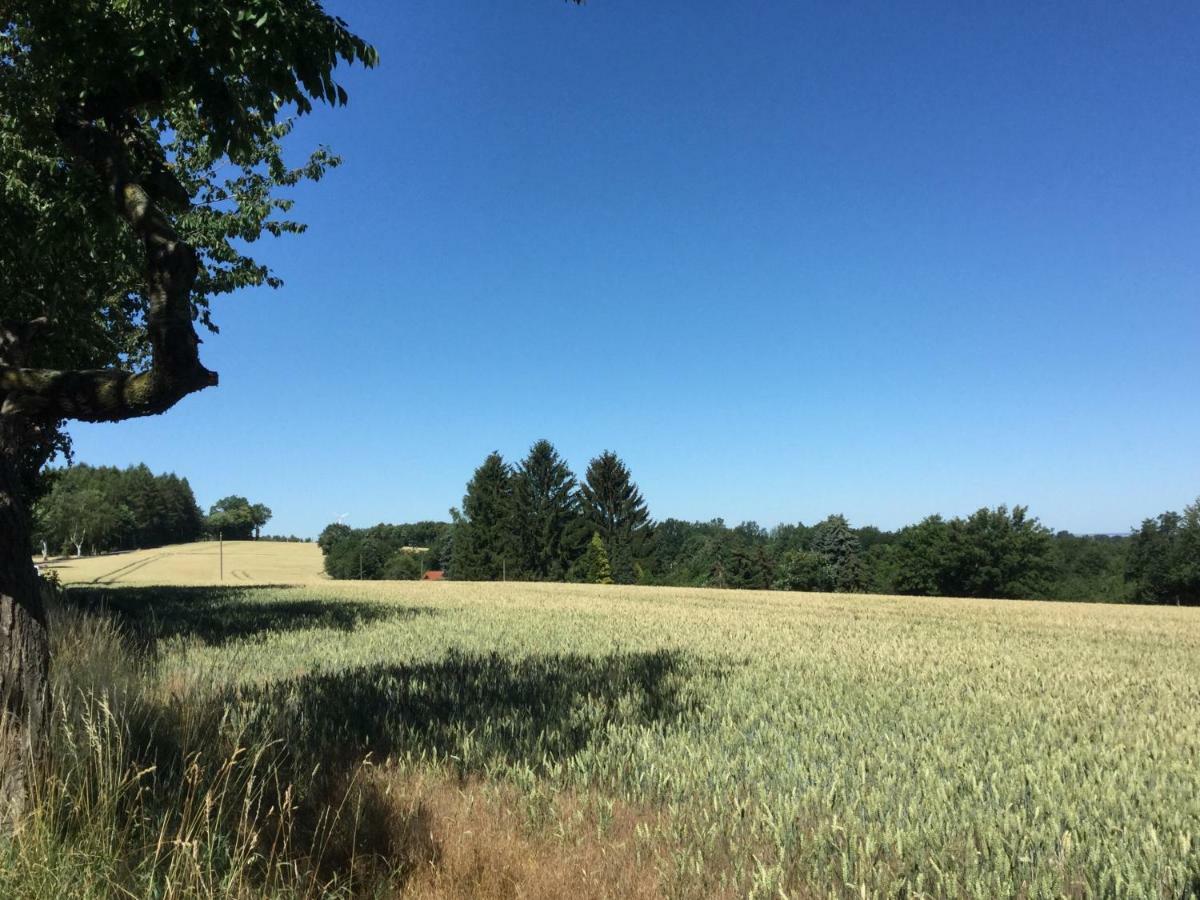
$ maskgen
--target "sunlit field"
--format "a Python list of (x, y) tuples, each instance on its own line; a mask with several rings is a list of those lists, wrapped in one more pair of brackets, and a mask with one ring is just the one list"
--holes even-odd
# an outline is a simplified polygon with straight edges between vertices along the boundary
[(324, 580), (322, 553), (315, 543), (225, 541), (222, 548), (218, 542), (200, 542), (160, 548), (77, 558), (56, 558), (41, 566), (44, 570), (57, 572), (64, 583), (209, 585), (230, 584), (306, 584)]
[[(316, 547), (268, 544), (231, 551), (254, 580), (283, 580), (271, 559), (291, 553), (308, 586), (76, 587), (57, 619), (59, 737), (42, 820), (0, 864), (0, 896), (74, 891), (106, 896), (170, 895), (251, 896), (365, 892), (377, 896), (1136, 897), (1182, 898), (1200, 895), (1200, 609), (533, 584), (315, 582)], [(62, 574), (100, 583), (150, 577), (154, 567), (208, 580), (184, 547), (113, 579), (84, 562)], [(120, 621), (118, 637), (96, 615)]]

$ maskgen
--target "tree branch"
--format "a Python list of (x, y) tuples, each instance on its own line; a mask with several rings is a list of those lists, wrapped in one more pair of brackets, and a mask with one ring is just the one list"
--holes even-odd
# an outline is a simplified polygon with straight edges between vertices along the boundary
[(199, 339), (192, 325), (191, 291), (199, 268), (195, 250), (181, 239), (149, 193), (130, 173), (124, 145), (116, 134), (79, 115), (62, 114), (56, 123), (57, 132), (74, 157), (90, 166), (106, 182), (117, 212), (141, 239), (147, 255), (147, 334), (151, 347), (151, 367), (139, 373), (114, 368), (64, 371), (20, 368), (17, 356), (0, 359), (0, 414), (29, 415), (90, 421), (115, 421), (162, 413), (188, 394), (217, 384), (217, 375), (203, 367), (198, 356)]

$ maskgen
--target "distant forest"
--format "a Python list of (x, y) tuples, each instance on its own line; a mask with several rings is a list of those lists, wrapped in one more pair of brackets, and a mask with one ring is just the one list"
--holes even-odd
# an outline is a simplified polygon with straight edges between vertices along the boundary
[(188, 481), (172, 473), (156, 475), (144, 464), (123, 469), (76, 464), (68, 468), (49, 469), (42, 474), (40, 482), (41, 495), (34, 506), (34, 542), (39, 551), (82, 554), (86, 551), (96, 552), (153, 547), (199, 540), (204, 530), (204, 518)]
[[(144, 464), (120, 468), (79, 464), (68, 467), (48, 469), (40, 474), (38, 496), (33, 509), (33, 539), (35, 552), (83, 554), (149, 548), (194, 541), (206, 537), (242, 540), (258, 538), (263, 525), (272, 518), (270, 508), (235, 495), (223, 498), (212, 505), (207, 516), (201, 511), (188, 480), (172, 473), (155, 474)], [(299, 540), (295, 538), (273, 537), (269, 540)]]
[(541, 440), (514, 466), (491, 453), (471, 476), (460, 508), (451, 509), (451, 522), (423, 522), (355, 529), (340, 523), (326, 527), (319, 538), (327, 573), (335, 578), (408, 579), (436, 569), (453, 579), (605, 582), (707, 587), (1200, 605), (1200, 502), (1147, 519), (1127, 536), (1080, 536), (1048, 529), (1023, 506), (983, 508), (966, 517), (946, 519), (936, 515), (895, 531), (853, 526), (840, 514), (811, 525), (786, 523), (767, 530), (754, 522), (652, 520), (643, 497), (623, 460), (608, 450), (592, 460), (579, 481), (549, 441)]

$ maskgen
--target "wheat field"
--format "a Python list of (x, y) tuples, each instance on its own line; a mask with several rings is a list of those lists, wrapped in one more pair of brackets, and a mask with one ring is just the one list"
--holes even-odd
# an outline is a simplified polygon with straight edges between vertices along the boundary
[[(361, 820), (363, 847), (372, 828), (393, 834), (377, 857), (390, 861), (379, 895), (444, 896), (893, 897), (1197, 897), (1200, 887), (1200, 609), (579, 585), (318, 581), (313, 546), (265, 544), (233, 550), (240, 570), (277, 585), (294, 571), (309, 584), (261, 588), (207, 583), (205, 550), (163, 552), (135, 570), (71, 568), (85, 584), (68, 592), (74, 604), (112, 616), (151, 653), (138, 671), (143, 692), (203, 720), (196, 746), (261, 748), (283, 741), (290, 773), (348, 771), (366, 759), (392, 814)], [(167, 587), (120, 586), (168, 571), (180, 579)], [(135, 871), (145, 894), (163, 891), (150, 864)], [(414, 815), (432, 843), (411, 849)], [(350, 884), (334, 873), (316, 894)]]
[(192, 585), (245, 584), (308, 584), (325, 580), (321, 550), (313, 543), (257, 541), (226, 541), (222, 544), (208, 541), (159, 548), (76, 558), (59, 556), (46, 563), (34, 559), (44, 571), (57, 572), (60, 579), (66, 584), (135, 584)]

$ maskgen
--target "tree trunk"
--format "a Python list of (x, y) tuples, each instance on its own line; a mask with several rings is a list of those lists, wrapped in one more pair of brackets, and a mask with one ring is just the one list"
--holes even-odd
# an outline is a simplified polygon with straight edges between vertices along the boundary
[(49, 721), (49, 653), (45, 611), (32, 561), (29, 513), (20, 478), (18, 443), (11, 438), (11, 424), (0, 422), (0, 834), (13, 828), (18, 818), (28, 809), (31, 767), (45, 747)]

